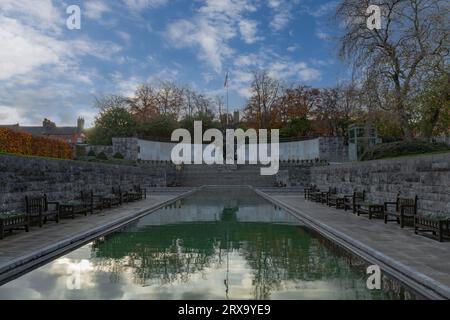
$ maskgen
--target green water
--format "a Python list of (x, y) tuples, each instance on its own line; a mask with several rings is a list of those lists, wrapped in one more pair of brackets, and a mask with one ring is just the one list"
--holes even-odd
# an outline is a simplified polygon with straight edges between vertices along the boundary
[(291, 216), (246, 188), (209, 188), (134, 222), (122, 230), (99, 239), (24, 275), (0, 287), (0, 299), (392, 299), (413, 298), (399, 285), (383, 276), (383, 290), (369, 290), (366, 286), (366, 265), (357, 259), (341, 253), (323, 239), (314, 235), (301, 225)]

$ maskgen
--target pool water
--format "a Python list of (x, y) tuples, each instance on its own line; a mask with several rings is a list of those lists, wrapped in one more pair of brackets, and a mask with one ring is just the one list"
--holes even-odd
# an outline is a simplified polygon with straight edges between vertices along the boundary
[(399, 284), (384, 277), (382, 290), (368, 290), (366, 284), (366, 264), (358, 259), (336, 250), (327, 241), (311, 232), (289, 214), (259, 196), (249, 188), (228, 188), (211, 187), (203, 189), (184, 199), (179, 200), (132, 223), (120, 231), (102, 237), (16, 279), (0, 287), (0, 299), (401, 299), (414, 297)]

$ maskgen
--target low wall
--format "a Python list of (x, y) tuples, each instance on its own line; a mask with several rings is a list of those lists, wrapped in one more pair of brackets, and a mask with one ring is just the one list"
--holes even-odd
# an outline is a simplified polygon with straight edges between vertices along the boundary
[(60, 200), (67, 199), (72, 199), (82, 190), (93, 190), (97, 192), (110, 192), (112, 186), (121, 186), (127, 188), (134, 184), (139, 184), (147, 188), (154, 187), (165, 187), (175, 179), (175, 169), (173, 165), (144, 166), (138, 167), (102, 164), (89, 162), (57, 160), (42, 158), (25, 157), (0, 155), (0, 205), (12, 209), (22, 208), (25, 195), (48, 193), (50, 199)]
[(297, 160), (310, 160), (322, 157), (320, 156), (320, 139), (313, 139), (311, 140), (300, 141), (290, 142), (284, 142), (279, 144), (280, 157), (280, 161)]
[[(332, 162), (345, 162), (348, 158), (348, 150), (344, 143), (343, 137), (320, 137), (320, 138), (302, 141), (284, 142), (279, 144), (280, 161), (312, 160), (317, 159), (326, 160)], [(88, 146), (87, 150), (93, 149), (97, 155), (101, 150), (109, 157), (113, 156), (117, 152), (123, 155), (125, 159), (131, 160), (162, 161), (171, 161), (171, 152), (176, 143), (151, 141), (134, 138), (113, 138), (113, 146)], [(246, 158), (249, 159), (249, 147), (247, 144), (246, 149)], [(207, 145), (205, 143), (203, 150)]]
[(450, 153), (445, 154), (408, 157), (394, 159), (342, 164), (323, 167), (311, 167), (310, 179), (312, 183), (316, 184), (322, 188), (335, 187), (346, 193), (351, 193), (354, 189), (367, 191), (370, 200), (375, 202), (394, 201), (398, 192), (405, 196), (411, 197), (418, 195), (418, 206), (420, 212), (429, 213), (445, 213), (450, 214)]

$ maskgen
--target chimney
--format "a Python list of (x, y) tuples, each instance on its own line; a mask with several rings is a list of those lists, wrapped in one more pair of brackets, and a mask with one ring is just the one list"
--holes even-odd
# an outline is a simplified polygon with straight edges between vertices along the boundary
[(77, 120), (77, 128), (79, 133), (80, 133), (84, 130), (84, 126), (85, 122), (84, 118), (80, 117)]
[(51, 129), (56, 128), (56, 124), (50, 120), (46, 118), (43, 121), (43, 128), (46, 129)]

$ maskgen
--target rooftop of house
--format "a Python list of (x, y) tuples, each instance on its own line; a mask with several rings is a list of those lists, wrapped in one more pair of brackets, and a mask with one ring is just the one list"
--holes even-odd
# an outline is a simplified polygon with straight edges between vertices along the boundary
[(80, 118), (77, 121), (77, 126), (69, 127), (71, 126), (58, 127), (51, 121), (47, 119), (44, 119), (42, 126), (20, 126), (20, 124), (0, 125), (0, 128), (6, 128), (19, 131), (24, 131), (29, 133), (33, 135), (51, 135), (55, 136), (62, 135), (62, 136), (78, 134), (82, 133), (84, 129), (84, 119)]

